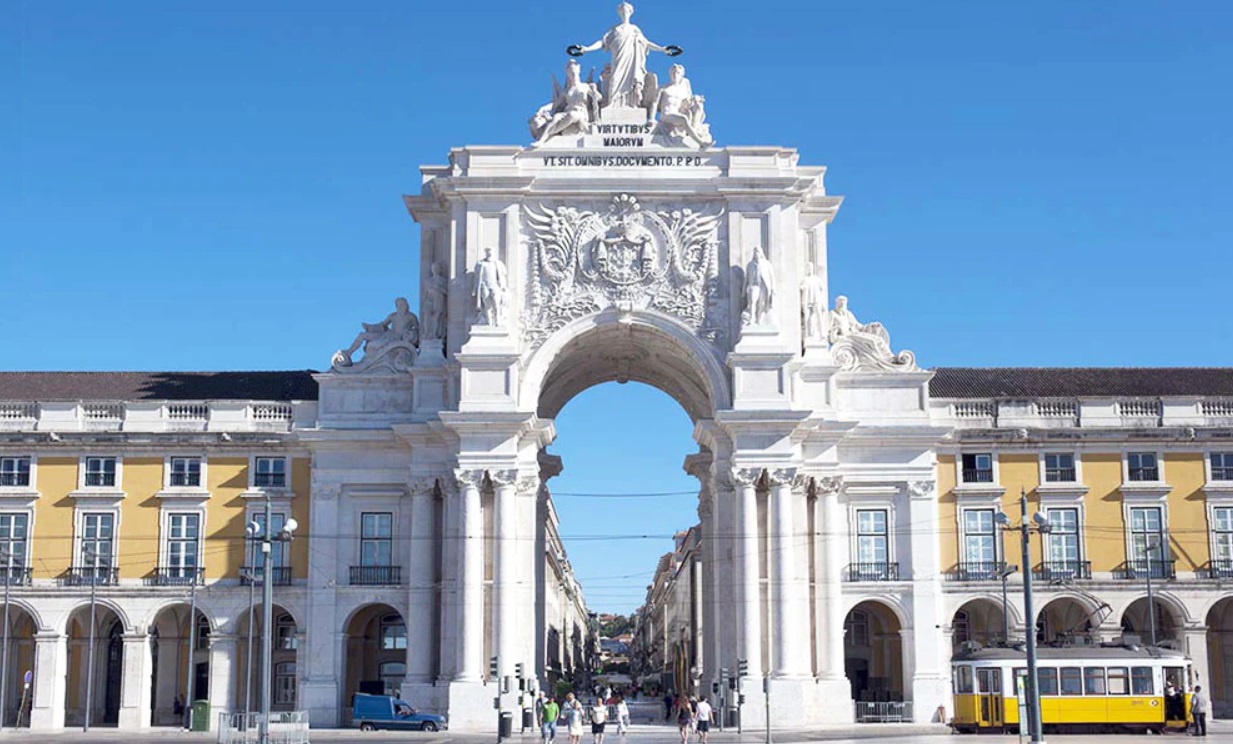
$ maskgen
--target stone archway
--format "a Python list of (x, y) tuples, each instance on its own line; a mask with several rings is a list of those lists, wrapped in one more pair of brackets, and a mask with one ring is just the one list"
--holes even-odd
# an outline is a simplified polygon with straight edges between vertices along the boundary
[[(978, 597), (964, 602), (956, 611), (952, 618), (952, 638), (955, 648), (966, 642), (975, 642), (985, 647), (997, 645), (1006, 640), (1003, 608), (1000, 601), (984, 597)], [(1014, 634), (1017, 617), (1008, 602), (1008, 611), (1010, 623), (1010, 635)]]
[(345, 673), (342, 702), (345, 720), (350, 721), (350, 702), (355, 693), (383, 694), (388, 695), (400, 694), (408, 671), (407, 662), (409, 653), (407, 627), (402, 614), (390, 605), (377, 603), (363, 606), (354, 611), (344, 626)]
[(149, 626), (150, 646), (150, 697), (151, 703), (150, 726), (182, 726), (185, 719), (184, 708), (196, 700), (211, 700), (210, 679), (210, 635), (213, 627), (204, 611), (197, 609), (194, 619), (195, 626), (190, 628), (190, 604), (181, 602), (162, 607), (154, 616)]
[(1225, 597), (1216, 602), (1207, 613), (1206, 620), (1209, 671), (1208, 676), (1211, 686), (1212, 711), (1215, 716), (1226, 717), (1233, 712), (1233, 597)]
[(1069, 596), (1052, 598), (1038, 611), (1036, 622), (1037, 641), (1044, 644), (1063, 643), (1076, 638), (1090, 636), (1100, 624), (1100, 608), (1093, 609), (1092, 602)]
[[(270, 678), (271, 711), (295, 710), (298, 699), (300, 668), (299, 649), (302, 629), (293, 614), (275, 602), (272, 607), (271, 657)], [(257, 604), (253, 606), (251, 627), (247, 610), (236, 620), (236, 650), (234, 666), (236, 700), (235, 709), (241, 711), (260, 711), (262, 688), (261, 677), (264, 606)]]
[(851, 687), (851, 699), (858, 702), (899, 702), (905, 699), (906, 684), (901, 633), (903, 628), (897, 613), (888, 604), (875, 600), (864, 600), (847, 613), (844, 624), (845, 673)]
[(38, 628), (37, 621), (31, 611), (17, 603), (10, 603), (8, 610), (8, 661), (3, 708), (4, 716), (0, 726), (11, 727), (19, 725), (27, 728), (30, 724), (30, 710), (32, 703), (23, 686), (25, 672), (34, 670), (35, 654), (35, 634)]
[(125, 622), (116, 609), (99, 601), (94, 607), (93, 637), (91, 637), (90, 605), (82, 605), (73, 610), (67, 621), (68, 667), (65, 707), (65, 721), (68, 726), (81, 726), (86, 721), (87, 697), (89, 701), (89, 722), (91, 727), (117, 726), (119, 720), (122, 687), (124, 683), (123, 644)]
[(1121, 626), (1123, 633), (1138, 635), (1142, 644), (1151, 644), (1152, 626), (1149, 613), (1149, 604), (1154, 607), (1156, 645), (1169, 645), (1175, 648), (1183, 648), (1182, 630), (1185, 624), (1184, 610), (1170, 598), (1157, 594), (1150, 602), (1147, 596), (1138, 598), (1129, 604), (1122, 613)]

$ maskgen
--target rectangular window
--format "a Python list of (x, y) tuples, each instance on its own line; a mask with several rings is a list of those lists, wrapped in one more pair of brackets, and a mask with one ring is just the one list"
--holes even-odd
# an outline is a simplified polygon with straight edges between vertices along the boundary
[(117, 461), (115, 457), (86, 457), (86, 463), (84, 484), (88, 487), (116, 487), (116, 471)]
[(392, 566), (392, 513), (362, 513), (361, 518), (361, 533), (360, 556), (362, 566)]
[(178, 578), (190, 578), (194, 576), (199, 563), (200, 515), (193, 513), (176, 513), (168, 515), (168, 527), (167, 546), (169, 575)]
[(196, 488), (201, 486), (201, 459), (189, 457), (172, 457), (170, 463), (170, 469), (169, 486), (174, 487), (189, 487)]
[(1062, 667), (1060, 670), (1060, 684), (1059, 686), (1061, 695), (1082, 695), (1083, 691), (1083, 679), (1081, 667)]
[(1076, 472), (1074, 455), (1070, 453), (1046, 453), (1045, 458), (1045, 482), (1076, 482)]
[(0, 487), (30, 487), (31, 457), (5, 457), (0, 459)]
[(1107, 687), (1109, 695), (1128, 695), (1130, 692), (1130, 687), (1128, 669), (1123, 667), (1110, 667), (1108, 670), (1108, 682)]
[(258, 488), (287, 488), (287, 467), (286, 458), (276, 457), (257, 457), (254, 478), (254, 486)]
[(880, 509), (875, 510), (857, 510), (857, 562), (872, 570), (887, 563), (888, 559), (888, 538), (887, 511)]
[(1160, 507), (1134, 507), (1130, 509), (1131, 523), (1131, 541), (1132, 559), (1140, 564), (1143, 570), (1147, 570), (1147, 561), (1162, 561), (1168, 557), (1164, 554), (1164, 542), (1162, 511)]
[(987, 453), (962, 454), (962, 483), (993, 483), (993, 476), (992, 455)]
[(1085, 694), (1090, 695), (1106, 695), (1106, 686), (1105, 669), (1102, 667), (1088, 667), (1084, 669), (1084, 684)]
[(6, 574), (6, 578), (12, 577), (17, 570), (24, 570), (26, 563), (28, 532), (28, 515), (19, 513), (0, 513), (0, 550), (4, 551), (4, 555), (0, 555), (0, 570)]
[(1049, 667), (1040, 667), (1038, 670), (1038, 680), (1041, 695), (1057, 695), (1059, 690), (1058, 683), (1058, 669)]
[(1233, 481), (1233, 452), (1228, 452), (1224, 453), (1212, 453), (1210, 457), (1211, 467), (1211, 477), (1213, 481)]
[(1128, 463), (1128, 479), (1133, 482), (1140, 481), (1154, 482), (1160, 480), (1156, 453), (1129, 453), (1127, 457)]
[(1047, 509), (1047, 517), (1053, 529), (1047, 537), (1049, 567), (1051, 571), (1078, 571), (1081, 558), (1078, 519), (1078, 510), (1074, 508)]
[(1131, 679), (1132, 693), (1137, 696), (1151, 696), (1155, 695), (1154, 685), (1153, 668), (1149, 667), (1131, 667)]
[(275, 667), (275, 698), (274, 702), (279, 705), (294, 705), (296, 701), (296, 662), (280, 662)]
[[(274, 541), (271, 545), (270, 557), (272, 566), (276, 568), (284, 568), (288, 566), (288, 543), (284, 541)], [(260, 547), (261, 543), (259, 539), (249, 541), (248, 552), (248, 565), (259, 572), (262, 566), (262, 559)], [(271, 512), (272, 532), (269, 534), (278, 535), (284, 529), (287, 517), (285, 513)], [(259, 531), (256, 537), (260, 538), (265, 535), (265, 515), (263, 511), (251, 515), (251, 520), (258, 525)]]
[(114, 525), (115, 515), (111, 513), (84, 513), (82, 517), (82, 532), (80, 550), (80, 565), (84, 568), (106, 570), (110, 569), (113, 563), (114, 551)]
[(1233, 507), (1217, 507), (1212, 510), (1213, 521), (1212, 526), (1214, 545), (1214, 559), (1221, 562), (1222, 566), (1226, 568), (1233, 567), (1233, 526)]
[(996, 541), (995, 536), (994, 509), (969, 509), (964, 511), (964, 562), (971, 564), (981, 564), (991, 571), (995, 570), (994, 564), (997, 559)]
[(392, 614), (382, 617), (380, 622), (381, 640), (381, 649), (386, 650), (402, 650), (407, 648), (406, 626), (400, 615)]

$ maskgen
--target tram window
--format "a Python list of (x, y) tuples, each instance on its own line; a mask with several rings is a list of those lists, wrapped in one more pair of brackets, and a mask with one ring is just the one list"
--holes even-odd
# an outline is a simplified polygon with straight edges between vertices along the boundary
[(1038, 682), (1041, 695), (1058, 695), (1058, 670), (1055, 668), (1038, 668)]
[(1151, 667), (1132, 667), (1131, 672), (1132, 692), (1136, 695), (1155, 695), (1154, 689), (1153, 670)]
[(1083, 695), (1083, 681), (1081, 668), (1077, 667), (1062, 667), (1060, 670), (1060, 693), (1063, 695)]
[(1085, 694), (1090, 695), (1106, 695), (1106, 684), (1105, 669), (1102, 667), (1088, 667), (1084, 669), (1085, 675)]
[(970, 666), (956, 666), (955, 684), (956, 693), (963, 694), (969, 694), (973, 692), (973, 668)]
[(1123, 667), (1110, 667), (1108, 670), (1108, 681), (1107, 686), (1109, 695), (1125, 695), (1129, 694), (1128, 673), (1128, 669)]

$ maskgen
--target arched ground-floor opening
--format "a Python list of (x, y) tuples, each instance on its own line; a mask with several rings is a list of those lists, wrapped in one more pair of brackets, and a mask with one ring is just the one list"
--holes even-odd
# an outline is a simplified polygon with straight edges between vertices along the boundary
[(156, 615), (148, 630), (150, 649), (150, 694), (151, 726), (182, 726), (185, 721), (185, 709), (195, 700), (210, 700), (210, 643), (211, 625), (205, 614), (198, 609), (195, 614), (195, 627), (190, 627), (190, 603), (177, 603), (162, 608)]
[[(1124, 610), (1121, 621), (1122, 633), (1138, 635), (1142, 643), (1147, 644), (1152, 643), (1153, 626), (1149, 619), (1155, 616), (1154, 635), (1156, 644), (1183, 649), (1181, 631), (1184, 624), (1183, 611), (1167, 598), (1157, 595), (1150, 602), (1148, 596), (1137, 599)], [(1149, 615), (1149, 606), (1155, 609)]]
[(905, 686), (904, 664), (901, 633), (902, 626), (894, 611), (884, 603), (873, 600), (865, 600), (856, 605), (846, 616), (844, 624), (844, 652), (845, 672), (850, 683), (852, 699), (859, 702), (894, 702), (904, 700)]
[(1209, 611), (1206, 618), (1208, 661), (1209, 665), (1208, 678), (1211, 686), (1210, 697), (1212, 704), (1212, 713), (1219, 717), (1227, 717), (1233, 714), (1233, 597), (1227, 597), (1218, 601)]
[[(298, 699), (299, 650), (301, 642), (301, 631), (294, 616), (279, 604), (272, 604), (270, 686), (271, 711), (296, 710)], [(236, 648), (234, 672), (237, 680), (235, 710), (242, 712), (261, 710), (262, 678), (263, 606), (259, 604), (253, 607), (251, 625), (247, 609), (236, 623)]]
[(1089, 637), (1099, 623), (1089, 605), (1073, 597), (1057, 597), (1047, 602), (1038, 613), (1036, 621), (1036, 635), (1038, 643), (1051, 644), (1063, 644), (1085, 637)]
[(7, 610), (8, 620), (7, 635), (7, 665), (4, 683), (3, 719), (0, 725), (7, 727), (28, 727), (31, 702), (31, 689), (23, 683), (27, 670), (33, 674), (34, 665), (36, 621), (28, 611), (17, 604), (9, 603)]
[(344, 628), (344, 653), (345, 663), (342, 705), (344, 722), (349, 725), (352, 699), (356, 693), (382, 694), (391, 695), (399, 694), (407, 673), (408, 643), (406, 622), (398, 611), (386, 604), (370, 604), (362, 607), (354, 612)]
[(967, 642), (975, 642), (986, 647), (1000, 644), (1005, 639), (1006, 633), (1004, 609), (1000, 602), (989, 598), (977, 598), (968, 601), (961, 605), (952, 618), (952, 637), (955, 648)]
[(80, 726), (87, 722), (86, 710), (89, 710), (88, 722), (90, 726), (114, 726), (118, 725), (124, 671), (123, 650), (124, 622), (114, 610), (103, 604), (95, 602), (93, 606), (93, 634), (91, 634), (91, 605), (82, 605), (75, 609), (69, 617), (67, 626), (68, 668), (65, 702), (65, 721), (67, 726)]

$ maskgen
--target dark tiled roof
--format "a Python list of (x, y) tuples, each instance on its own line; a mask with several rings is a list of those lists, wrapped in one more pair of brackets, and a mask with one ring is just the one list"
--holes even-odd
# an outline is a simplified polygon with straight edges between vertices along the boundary
[(264, 371), (228, 372), (0, 372), (0, 400), (38, 401), (93, 400), (315, 400), (318, 396), (318, 386), (311, 371)]
[(930, 384), (930, 395), (939, 398), (987, 398), (1082, 397), (1233, 396), (1233, 368), (937, 368)]

